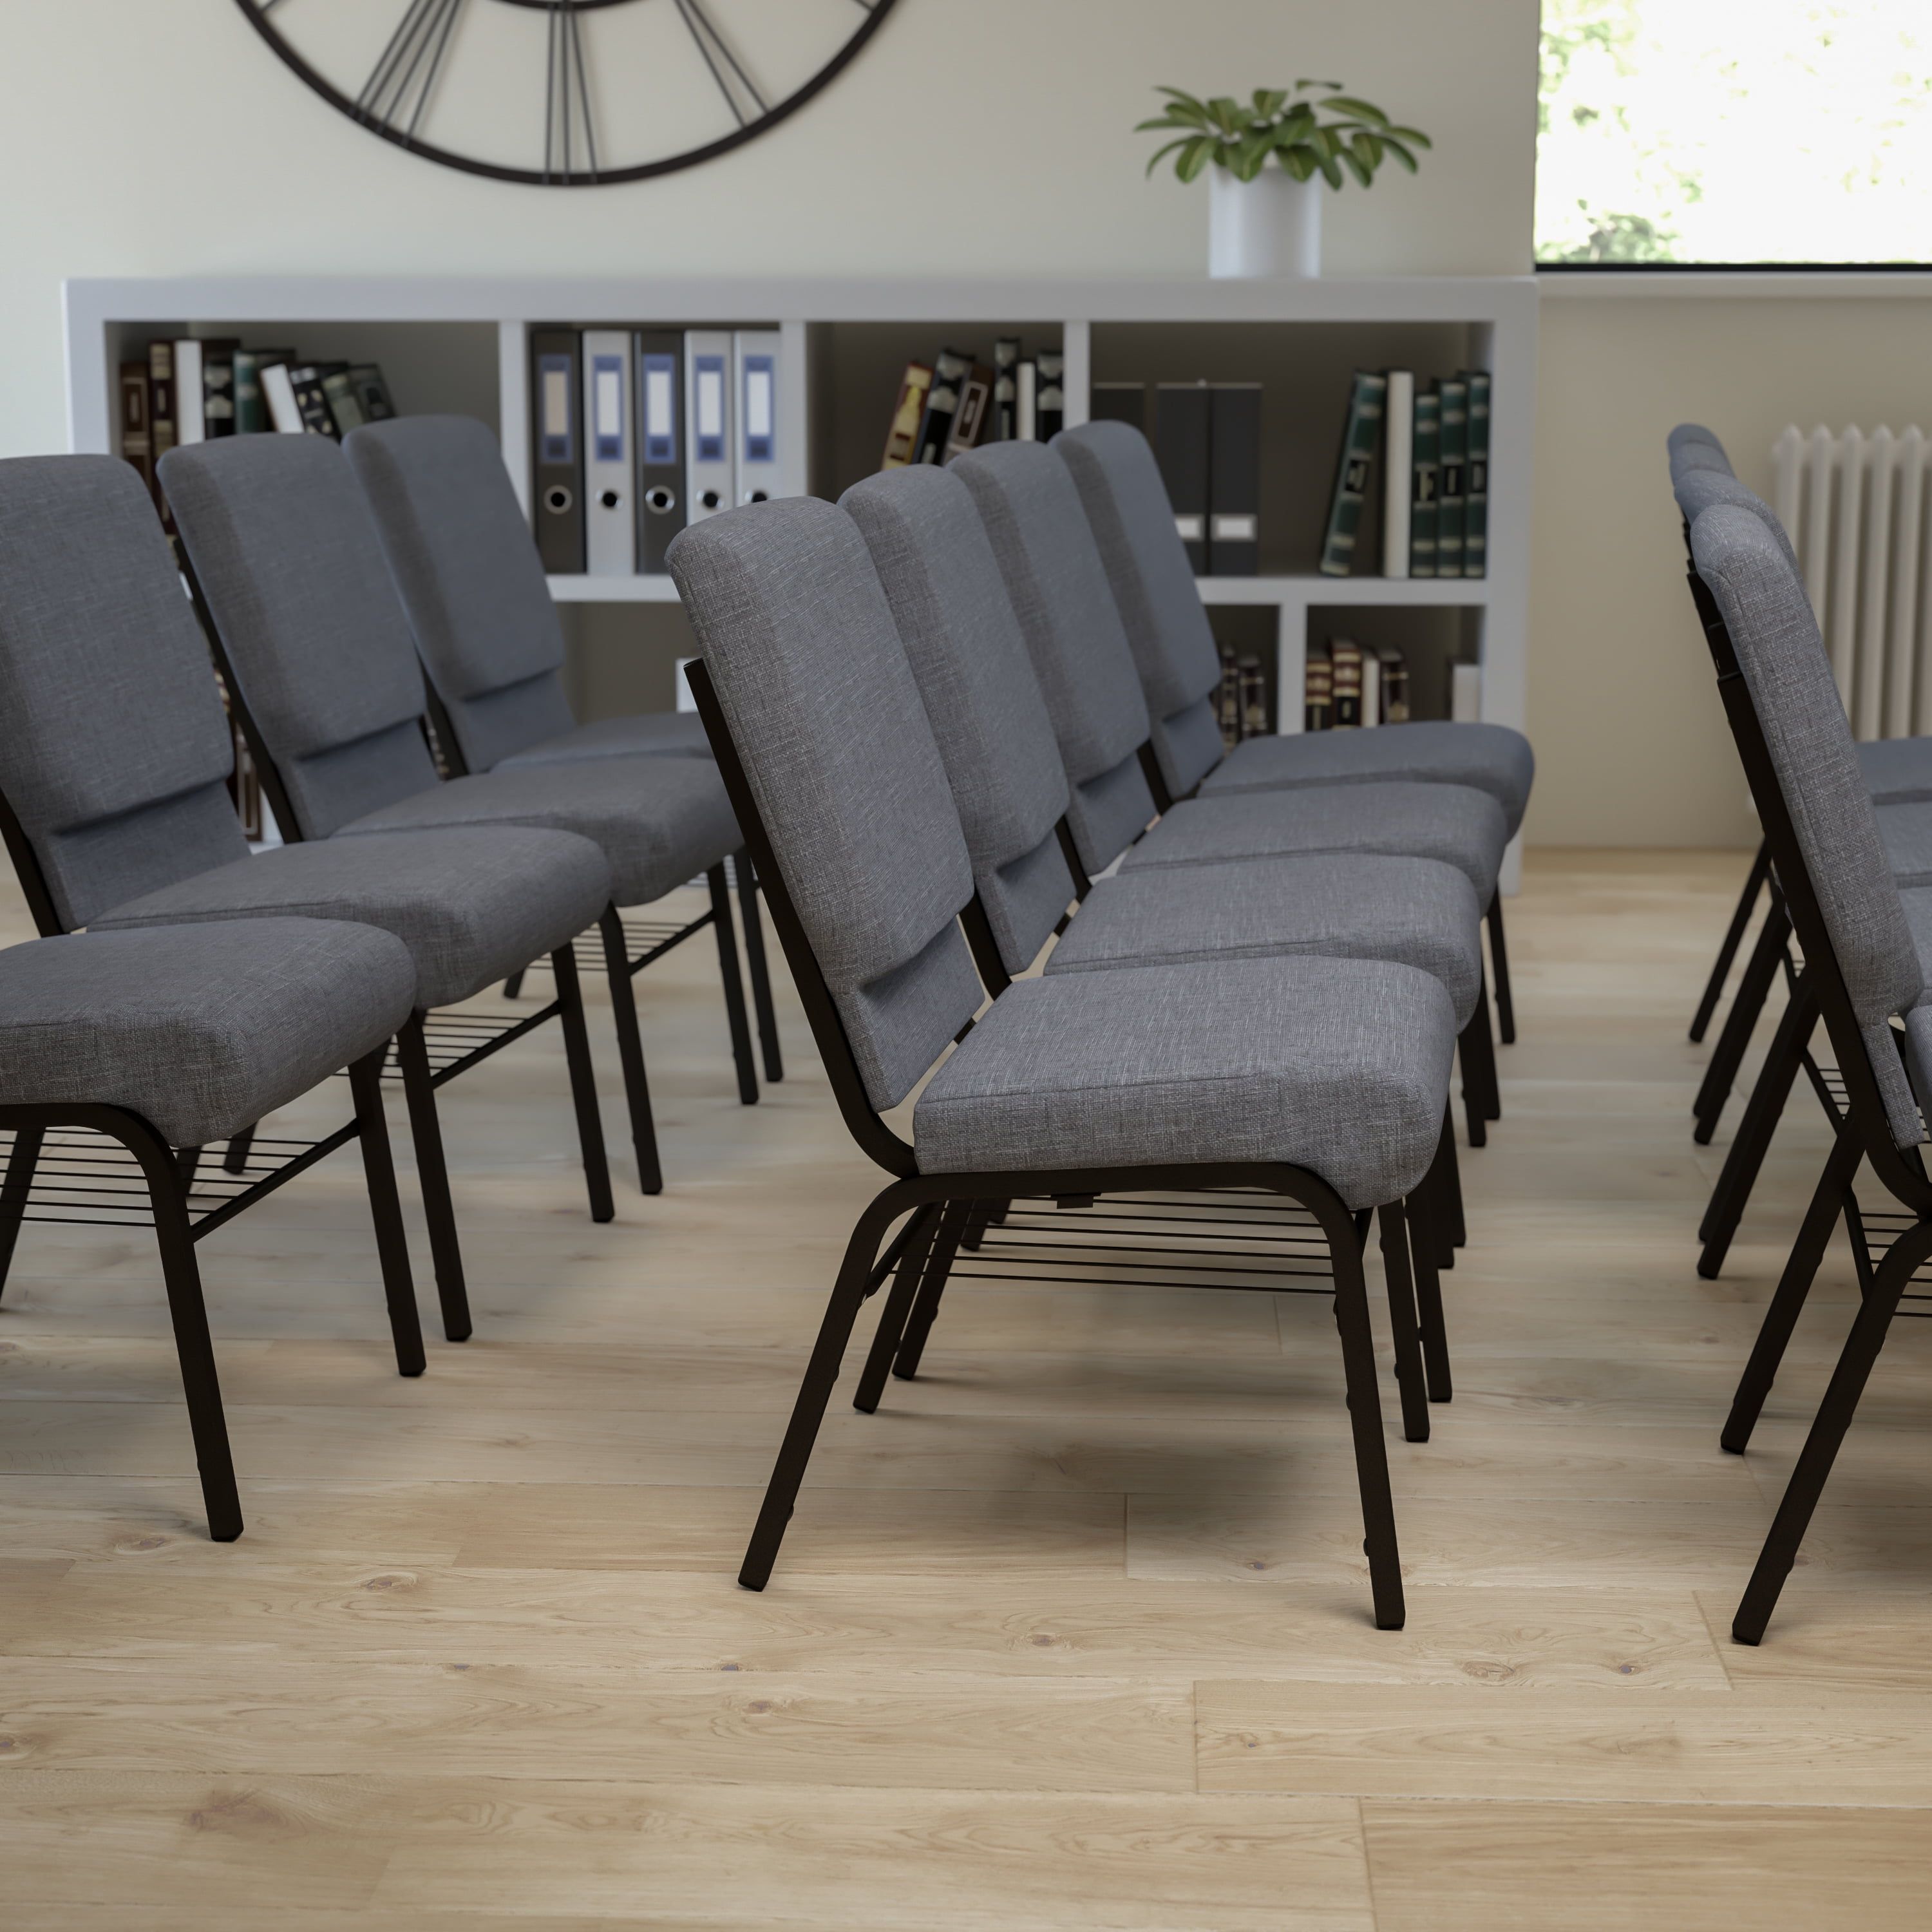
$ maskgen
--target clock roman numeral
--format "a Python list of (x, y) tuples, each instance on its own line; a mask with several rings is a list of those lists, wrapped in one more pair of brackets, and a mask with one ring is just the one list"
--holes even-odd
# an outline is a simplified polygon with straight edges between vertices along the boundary
[(464, 9), (465, 0), (410, 0), (400, 20), (357, 98), (356, 108), (366, 118), (377, 121), (409, 140), (414, 138), (432, 94), (455, 27)]
[(728, 105), (741, 128), (770, 113), (770, 107), (708, 10), (704, 0), (675, 0), (680, 12)]

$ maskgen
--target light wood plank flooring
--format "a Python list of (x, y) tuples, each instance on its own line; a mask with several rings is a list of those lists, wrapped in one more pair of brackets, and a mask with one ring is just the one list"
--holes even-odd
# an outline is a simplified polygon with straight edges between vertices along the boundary
[[(202, 1252), (249, 1528), (237, 1546), (206, 1542), (153, 1252), (146, 1233), (30, 1226), (0, 1312), (0, 1918), (20, 1928), (534, 1932), (602, 1926), (1305, 1932), (1922, 1928), (1932, 1894), (1932, 1323), (1900, 1323), (1766, 1646), (1733, 1647), (1726, 1624), (1849, 1313), (1850, 1264), (1835, 1251), (1750, 1458), (1723, 1455), (1715, 1432), (1823, 1144), (1815, 1114), (1797, 1102), (1725, 1278), (1696, 1278), (1693, 1231), (1723, 1149), (1694, 1147), (1687, 1109), (1703, 1057), (1683, 1030), (1746, 860), (1742, 854), (1538, 854), (1510, 916), (1522, 1039), (1502, 1055), (1507, 1118), (1464, 1166), (1472, 1244), (1446, 1283), (1459, 1391), (1425, 1447), (1390, 1442), (1410, 1612), (1401, 1634), (1372, 1630), (1332, 1327), (1323, 1300), (1042, 1285), (956, 1288), (919, 1381), (864, 1418), (836, 1399), (772, 1588), (754, 1597), (732, 1580), (840, 1247), (878, 1178), (850, 1149), (788, 997), (788, 1079), (752, 1111), (733, 1099), (708, 940), (644, 976), (644, 1017), (669, 1189), (646, 1202), (627, 1178), (608, 1024), (594, 1018), (620, 1203), (614, 1226), (585, 1218), (555, 1036), (525, 1042), (446, 1092), (446, 1117), (478, 1333), (410, 1383), (393, 1375), (352, 1150), (209, 1240)], [(332, 1118), (339, 1084), (290, 1110), (292, 1126)]]

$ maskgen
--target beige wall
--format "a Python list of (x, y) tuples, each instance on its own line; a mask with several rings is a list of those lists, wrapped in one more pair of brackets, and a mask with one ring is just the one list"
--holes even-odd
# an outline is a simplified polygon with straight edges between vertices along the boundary
[(1528, 724), (1539, 761), (1537, 795), (1525, 830), (1531, 844), (1744, 846), (1757, 835), (1682, 578), (1682, 548), (1665, 466), (1664, 436), (1677, 421), (1700, 420), (1720, 434), (1743, 481), (1768, 496), (1772, 440), (1786, 423), (1932, 427), (1932, 300), (1730, 298), (1695, 296), (1545, 297), (1541, 310)]

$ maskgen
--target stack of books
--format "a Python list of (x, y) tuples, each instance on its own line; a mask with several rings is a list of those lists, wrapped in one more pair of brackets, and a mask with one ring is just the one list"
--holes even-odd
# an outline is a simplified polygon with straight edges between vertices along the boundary
[(1378, 459), (1384, 471), (1382, 572), (1388, 578), (1481, 578), (1486, 575), (1491, 376), (1479, 370), (1437, 379), (1427, 392), (1418, 389), (1412, 370), (1357, 371), (1354, 377), (1318, 568), (1322, 574), (1346, 577), (1357, 568), (1357, 530)]
[(1355, 728), (1408, 722), (1411, 716), (1408, 668), (1402, 652), (1392, 646), (1364, 646), (1352, 640), (1338, 638), (1309, 651), (1305, 671), (1304, 728), (1309, 730)]
[(940, 464), (984, 442), (1004, 440), (1049, 440), (1064, 424), (1064, 354), (1060, 350), (1042, 350), (1027, 358), (1020, 338), (1010, 337), (996, 340), (991, 364), (981, 362), (976, 352), (942, 348), (930, 364), (914, 361), (906, 364), (890, 422), (880, 467), (886, 469), (923, 464)]

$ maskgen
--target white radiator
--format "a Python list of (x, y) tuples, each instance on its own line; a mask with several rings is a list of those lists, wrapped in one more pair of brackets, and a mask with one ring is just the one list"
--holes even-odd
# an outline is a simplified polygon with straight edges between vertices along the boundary
[(1775, 508), (1794, 542), (1804, 581), (1856, 736), (1862, 740), (1932, 734), (1932, 573), (1927, 569), (1928, 515), (1932, 501), (1927, 470), (1932, 449), (1921, 429), (1829, 431), (1820, 426), (1808, 436), (1787, 426), (1774, 443)]

